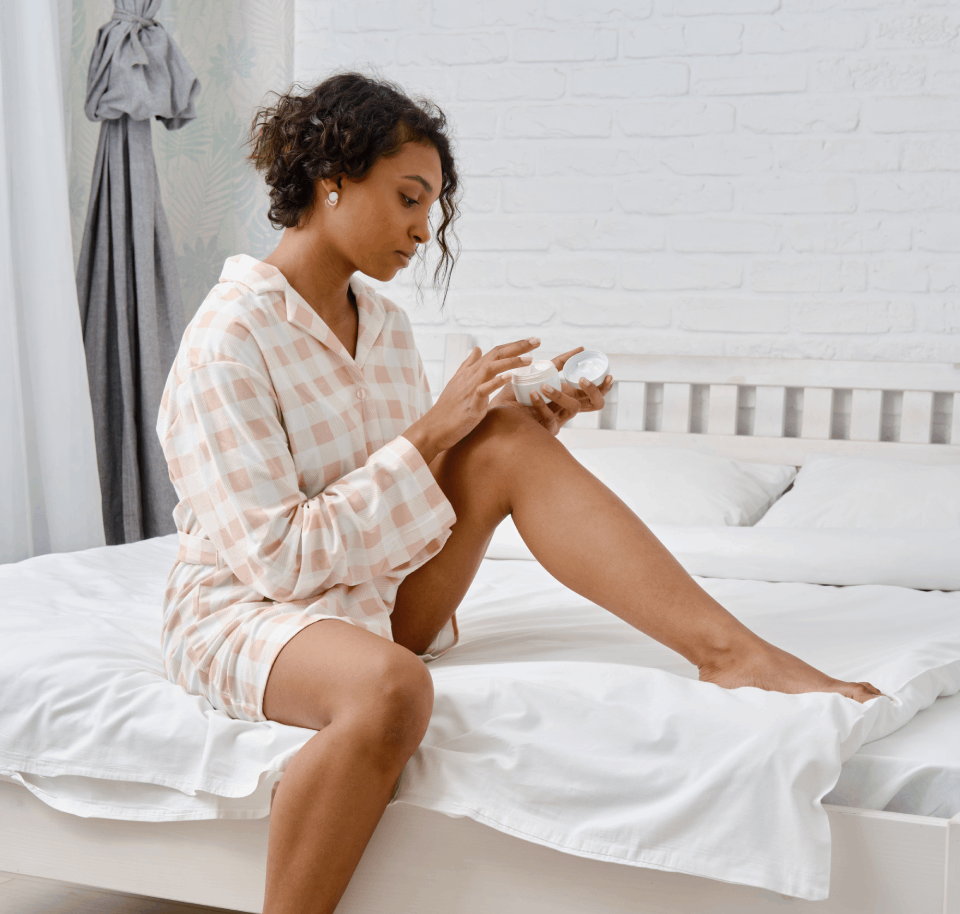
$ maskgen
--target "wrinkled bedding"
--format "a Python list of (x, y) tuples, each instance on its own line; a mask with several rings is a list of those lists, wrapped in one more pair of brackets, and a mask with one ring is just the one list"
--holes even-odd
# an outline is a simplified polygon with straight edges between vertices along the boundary
[[(652, 528), (709, 592), (760, 635), (840, 678), (871, 681), (889, 696), (862, 705), (832, 694), (789, 696), (752, 689), (726, 690), (696, 681), (696, 670), (680, 657), (555, 581), (532, 557), (519, 555), (508, 523), (499, 533), (458, 613), (461, 644), (429, 666), (436, 686), (433, 718), (423, 742), (406, 767), (394, 800), (473, 819), (525, 839), (595, 859), (681, 871), (812, 899), (827, 897), (831, 836), (822, 801), (861, 803), (857, 782), (879, 802), (885, 794), (864, 773), (870, 746), (894, 737), (919, 711), (960, 690), (960, 571), (955, 567), (959, 535), (949, 531), (823, 531), (744, 528)], [(164, 580), (176, 552), (175, 536), (51, 557), (0, 567), (0, 775), (23, 784), (49, 805), (76, 815), (151, 821), (268, 815), (271, 787), (313, 731), (276, 724), (237, 721), (166, 681), (159, 656), (159, 610)], [(845, 785), (843, 770), (862, 772)]]

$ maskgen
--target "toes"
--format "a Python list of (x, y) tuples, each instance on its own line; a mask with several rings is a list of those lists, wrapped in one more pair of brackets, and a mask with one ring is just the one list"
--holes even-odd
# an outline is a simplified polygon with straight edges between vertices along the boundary
[(872, 697), (884, 697), (890, 699), (890, 697), (874, 686), (870, 683), (866, 682), (862, 682), (861, 685), (871, 690)]
[(857, 682), (858, 683), (845, 683), (842, 690), (842, 694), (859, 702), (863, 703), (879, 696), (882, 694), (870, 684)]

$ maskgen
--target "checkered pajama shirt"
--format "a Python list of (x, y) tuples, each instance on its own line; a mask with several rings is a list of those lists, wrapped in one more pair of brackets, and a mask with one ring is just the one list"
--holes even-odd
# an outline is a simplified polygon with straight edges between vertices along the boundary
[[(353, 277), (359, 320), (356, 356), (352, 359), (335, 334), (275, 268), (244, 254), (227, 258), (221, 277), (188, 326), (164, 389), (157, 428), (179, 501), (174, 513), (180, 545), (165, 591), (161, 643), (167, 678), (239, 720), (263, 720), (263, 694), (273, 661), (292, 636), (318, 619), (338, 618), (392, 640), (390, 616), (401, 580), (440, 552), (457, 516), (417, 448), (401, 434), (431, 406), (431, 394), (406, 311)], [(448, 651), (459, 639), (454, 616), (422, 656), (428, 661)]]

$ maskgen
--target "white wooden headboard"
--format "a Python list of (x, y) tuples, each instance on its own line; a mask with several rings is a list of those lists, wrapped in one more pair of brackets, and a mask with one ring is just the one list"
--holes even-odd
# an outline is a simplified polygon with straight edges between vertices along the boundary
[[(603, 411), (581, 414), (565, 426), (557, 437), (568, 447), (594, 447), (636, 444), (691, 447), (705, 452), (747, 460), (800, 466), (806, 453), (815, 452), (908, 459), (926, 463), (960, 463), (960, 364), (642, 355), (608, 353), (614, 382)], [(471, 334), (444, 334), (442, 383), (446, 383), (476, 344)], [(560, 354), (539, 349), (535, 357), (547, 359)]]

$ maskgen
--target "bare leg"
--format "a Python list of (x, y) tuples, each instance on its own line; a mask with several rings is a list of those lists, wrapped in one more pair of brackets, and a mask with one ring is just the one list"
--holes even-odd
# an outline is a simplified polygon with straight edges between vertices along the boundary
[(280, 781), (271, 811), (265, 902), (265, 914), (326, 914), (334, 911), (388, 803), (401, 769), (390, 771), (376, 764), (349, 728), (333, 722), (309, 740), (289, 764)]
[[(503, 406), (492, 411), (469, 437), (438, 457), (431, 469), (459, 515), (449, 541), (437, 556), (405, 579), (398, 594), (394, 637), (420, 631), (421, 651), (452, 614), (472, 580), (496, 523), (509, 513), (534, 556), (558, 581), (684, 656), (699, 669), (701, 679), (730, 688), (747, 685), (782, 692), (836, 691), (862, 702), (881, 694), (869, 684), (847, 683), (832, 678), (756, 636), (699, 586), (629, 507), (572, 456), (567, 448), (523, 410)], [(471, 447), (468, 443), (475, 434), (479, 441)]]
[[(423, 738), (434, 705), (430, 669), (409, 651), (422, 652), (451, 616), (471, 583), (495, 528), (511, 511), (523, 538), (542, 564), (562, 583), (678, 651), (700, 667), (701, 677), (727, 687), (750, 685), (786, 692), (837, 691), (861, 701), (876, 696), (863, 685), (837, 682), (758, 638), (701, 589), (625, 504), (574, 459), (564, 446), (521, 410), (496, 409), (466, 439), (437, 457), (430, 467), (458, 515), (452, 533), (441, 552), (402, 582), (393, 614), (394, 643), (340, 620), (324, 620), (302, 630), (280, 652), (268, 681), (262, 709), (268, 720), (319, 730), (288, 765), (271, 811), (264, 914), (331, 914), (336, 907), (384, 811), (400, 772)], [(558, 534), (575, 511), (581, 540), (571, 544)]]
[(264, 914), (333, 914), (388, 803), (404, 765), (422, 741), (433, 707), (433, 681), (425, 664), (406, 649), (364, 629), (334, 618), (308, 625), (286, 644), (272, 667), (262, 706), (266, 719), (320, 731), (305, 744), (289, 764), (278, 785), (270, 816)]

